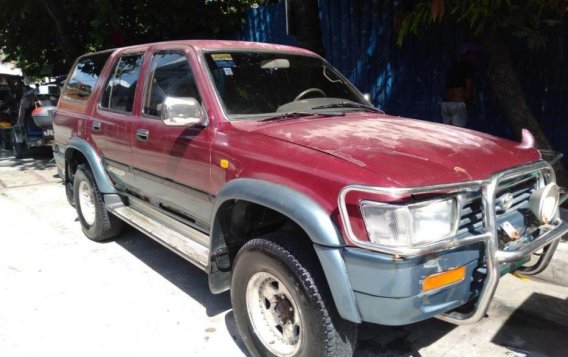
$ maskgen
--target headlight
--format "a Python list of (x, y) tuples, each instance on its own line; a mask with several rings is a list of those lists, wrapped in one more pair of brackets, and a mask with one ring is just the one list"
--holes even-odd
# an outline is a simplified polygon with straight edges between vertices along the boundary
[(423, 245), (447, 238), (455, 234), (457, 226), (457, 203), (455, 198), (451, 198), (408, 205), (396, 205), (379, 203), (368, 201), (362, 202), (361, 208), (366, 228), (371, 242), (385, 246), (394, 247)]
[(529, 205), (531, 210), (535, 215), (539, 221), (545, 224), (549, 223), (554, 217), (558, 208), (559, 198), (559, 187), (554, 183), (549, 183), (548, 185), (533, 192), (529, 200)]

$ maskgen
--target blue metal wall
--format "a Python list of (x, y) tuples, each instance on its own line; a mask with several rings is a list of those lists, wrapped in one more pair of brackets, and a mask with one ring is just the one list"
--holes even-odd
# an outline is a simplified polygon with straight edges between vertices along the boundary
[[(434, 26), (419, 39), (411, 35), (400, 49), (396, 44), (395, 18), (392, 2), (372, 0), (319, 0), (322, 31), (326, 58), (355, 84), (361, 91), (370, 93), (374, 104), (391, 114), (439, 122), (441, 118), (439, 109), (444, 89), (445, 75), (448, 68), (457, 57), (462, 44), (469, 41), (470, 35), (439, 25)], [(518, 68), (530, 106), (556, 149), (568, 154), (568, 140), (564, 139), (568, 131), (568, 66), (565, 62), (565, 56), (561, 56), (562, 44), (550, 42), (544, 51), (529, 51), (521, 44), (515, 47), (514, 56), (519, 59)], [(284, 2), (280, 2), (250, 10), (241, 38), (245, 40), (295, 45), (295, 38), (286, 35)], [(468, 127), (500, 136), (511, 138), (511, 133), (496, 107), (497, 103), (484, 78), (484, 64), (481, 56), (476, 66), (476, 98)]]

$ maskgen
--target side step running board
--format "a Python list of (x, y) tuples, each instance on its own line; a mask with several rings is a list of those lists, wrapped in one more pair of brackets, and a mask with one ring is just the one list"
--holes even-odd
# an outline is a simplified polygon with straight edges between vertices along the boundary
[(165, 225), (150, 218), (127, 206), (119, 205), (108, 207), (110, 211), (118, 217), (166, 247), (197, 266), (207, 272), (208, 264), (209, 249), (197, 242), (202, 241), (207, 241), (208, 237), (204, 234), (192, 228), (187, 228), (184, 235), (170, 228)]

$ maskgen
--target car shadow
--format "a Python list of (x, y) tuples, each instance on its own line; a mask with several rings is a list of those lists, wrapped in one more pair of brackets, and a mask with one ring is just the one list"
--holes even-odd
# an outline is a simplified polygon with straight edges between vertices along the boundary
[(163, 277), (172, 283), (185, 293), (205, 307), (207, 316), (211, 317), (230, 309), (231, 307), (229, 293), (216, 294), (212, 294), (209, 289), (207, 274), (192, 264), (153, 240), (128, 225), (121, 236), (115, 242)]
[(236, 323), (233, 312), (231, 309), (225, 316), (225, 324), (227, 328), (230, 333), (232, 338), (241, 351), (245, 356), (252, 356), (245, 345), (244, 342), (240, 336)]
[(539, 293), (532, 293), (510, 316), (494, 336), (491, 341), (495, 344), (503, 346), (519, 354), (530, 356), (549, 356), (553, 357), (568, 356), (568, 299), (564, 300), (556, 297)]
[(36, 170), (42, 171), (53, 168), (56, 166), (53, 156), (53, 152), (51, 147), (36, 147), (30, 149), (25, 157), (21, 159), (15, 159), (13, 153), (10, 151), (0, 151), (0, 167), (7, 167), (16, 168), (21, 171)]
[[(169, 281), (186, 294), (199, 303), (205, 308), (208, 317), (212, 317), (231, 309), (230, 293), (212, 294), (209, 289), (207, 274), (192, 264), (148, 237), (127, 225), (121, 236), (115, 242), (153, 270)], [(232, 311), (229, 311), (225, 316), (225, 325), (234, 342), (245, 355), (250, 356), (239, 334)]]
[(382, 326), (373, 324), (363, 323), (359, 328), (359, 332), (358, 345), (354, 355), (360, 357), (382, 356), (393, 357), (411, 356), (416, 357), (421, 356), (419, 350), (424, 347), (429, 346), (457, 327), (456, 326), (437, 319), (430, 319), (415, 324), (403, 326)]

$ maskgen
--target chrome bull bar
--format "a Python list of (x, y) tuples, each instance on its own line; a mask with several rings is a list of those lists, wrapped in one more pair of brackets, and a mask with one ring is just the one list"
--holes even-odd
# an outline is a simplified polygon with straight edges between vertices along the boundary
[[(536, 274), (543, 271), (548, 265), (562, 236), (568, 232), (568, 225), (559, 218), (542, 227), (547, 231), (533, 241), (524, 245), (517, 250), (507, 251), (498, 249), (499, 241), (496, 218), (496, 195), (500, 182), (535, 172), (543, 172), (542, 179), (551, 182), (555, 182), (555, 176), (552, 167), (544, 161), (538, 161), (530, 164), (502, 171), (492, 175), (489, 179), (469, 182), (406, 188), (396, 188), (374, 187), (355, 185), (346, 186), (340, 192), (338, 199), (339, 209), (343, 225), (348, 238), (356, 245), (362, 248), (373, 250), (402, 257), (409, 256), (425, 255), (479, 242), (484, 242), (487, 273), (482, 288), (472, 311), (464, 313), (454, 311), (437, 316), (441, 319), (456, 324), (465, 324), (477, 322), (484, 317), (498, 285), (500, 277), (500, 264), (514, 262), (532, 254), (540, 249), (544, 249), (543, 255), (534, 266), (519, 269), (526, 274)], [(366, 241), (360, 240), (353, 232), (349, 218), (346, 201), (347, 194), (352, 191), (400, 197), (407, 196), (412, 194), (433, 193), (439, 192), (447, 194), (477, 190), (481, 189), (482, 194), (483, 222), (486, 233), (459, 239), (455, 238), (420, 247), (410, 247), (402, 248), (382, 247)], [(548, 172), (547, 178), (543, 173)]]

